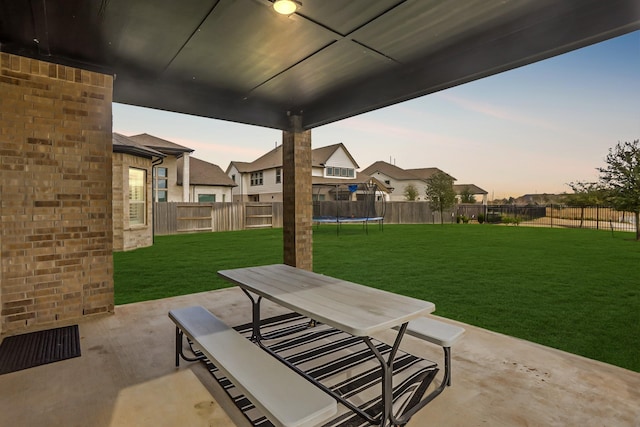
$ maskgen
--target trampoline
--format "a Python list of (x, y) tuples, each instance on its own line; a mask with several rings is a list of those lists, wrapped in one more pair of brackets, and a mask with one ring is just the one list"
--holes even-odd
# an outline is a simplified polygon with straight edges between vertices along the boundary
[(382, 232), (384, 223), (385, 203), (384, 197), (377, 197), (380, 193), (376, 184), (371, 182), (361, 183), (330, 183), (314, 184), (313, 221), (318, 228), (322, 224), (336, 224), (336, 231), (338, 235), (342, 224), (353, 223), (361, 223), (367, 235), (369, 223), (377, 223), (378, 227)]

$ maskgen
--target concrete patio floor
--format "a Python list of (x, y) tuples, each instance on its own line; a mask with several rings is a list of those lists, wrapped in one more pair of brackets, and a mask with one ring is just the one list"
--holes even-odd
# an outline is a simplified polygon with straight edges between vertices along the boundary
[[(174, 365), (174, 326), (167, 316), (169, 309), (192, 305), (203, 305), (232, 326), (250, 321), (250, 303), (238, 287), (222, 290), (115, 307), (115, 315), (87, 319), (79, 323), (83, 356), (0, 376), (0, 426), (220, 426), (250, 426), (201, 364), (182, 362), (177, 370)], [(640, 426), (640, 373), (630, 371), (468, 325), (463, 325), (467, 331), (453, 349), (453, 385), (410, 420), (409, 426)], [(407, 336), (402, 348), (416, 355), (441, 363), (441, 349)], [(286, 310), (264, 301), (263, 317), (280, 314)], [(392, 334), (384, 334), (378, 338), (388, 342)]]

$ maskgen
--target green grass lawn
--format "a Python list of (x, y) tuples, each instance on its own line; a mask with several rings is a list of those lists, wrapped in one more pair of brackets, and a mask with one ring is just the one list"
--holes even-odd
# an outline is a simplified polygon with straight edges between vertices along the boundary
[[(437, 309), (435, 314), (592, 358), (640, 372), (640, 242), (632, 241), (633, 233), (616, 233), (594, 230), (559, 229), (454, 224), (450, 225), (386, 225), (383, 232), (372, 226), (368, 235), (358, 225), (344, 226), (338, 237), (333, 226), (314, 227), (314, 271), (398, 293), (435, 302)], [(230, 286), (216, 276), (216, 270), (282, 262), (282, 229), (208, 233), (157, 237), (153, 247), (114, 254), (116, 304), (120, 304), (204, 291)]]

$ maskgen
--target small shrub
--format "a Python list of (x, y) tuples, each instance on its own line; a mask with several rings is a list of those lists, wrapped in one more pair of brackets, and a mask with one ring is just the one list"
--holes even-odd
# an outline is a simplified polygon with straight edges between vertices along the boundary
[(483, 214), (478, 214), (478, 215), (477, 219), (480, 224), (484, 223), (485, 219), (485, 215)]
[(486, 222), (491, 223), (498, 223), (502, 222), (502, 216), (498, 213), (488, 213), (486, 217)]
[(503, 216), (502, 219), (502, 223), (507, 224), (519, 225), (520, 221), (521, 221), (519, 217), (517, 216), (512, 217), (508, 216)]
[(469, 218), (467, 216), (463, 215), (457, 215), (456, 218), (456, 223), (465, 223), (465, 224), (469, 222)]

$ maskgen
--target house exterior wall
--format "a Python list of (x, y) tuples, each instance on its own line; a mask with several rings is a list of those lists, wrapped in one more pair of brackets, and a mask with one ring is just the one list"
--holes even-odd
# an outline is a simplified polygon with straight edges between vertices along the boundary
[(333, 153), (326, 162), (324, 171), (328, 167), (338, 167), (351, 168), (355, 169), (356, 167), (351, 160), (344, 150), (340, 148)]
[(235, 174), (235, 178), (234, 182), (238, 185), (232, 189), (232, 202), (245, 202), (249, 201), (249, 189), (251, 188), (250, 183), (251, 174), (239, 172), (237, 168), (232, 165), (229, 169), (227, 174), (231, 179)]
[(248, 181), (247, 194), (250, 196), (257, 196), (259, 202), (282, 202), (282, 171), (281, 174), (281, 182), (276, 184), (276, 168), (262, 170), (263, 176), (263, 185), (251, 185), (251, 173), (244, 174)]
[[(147, 247), (153, 245), (152, 180), (152, 164), (150, 159), (123, 153), (114, 153), (112, 157), (113, 165), (113, 179), (112, 183), (113, 199), (113, 251), (126, 251), (142, 247)], [(129, 168), (141, 169), (146, 171), (146, 217), (144, 225), (130, 225), (129, 218)]]
[(215, 195), (215, 202), (229, 202), (232, 200), (232, 196), (231, 187), (211, 186), (196, 185), (192, 185), (190, 198), (192, 202), (199, 202), (199, 195)]
[(394, 189), (392, 193), (390, 193), (388, 200), (391, 201), (406, 201), (406, 197), (404, 195), (404, 191), (407, 185), (413, 184), (417, 190), (418, 195), (416, 200), (421, 201), (426, 200), (426, 183), (423, 181), (418, 179), (412, 180), (397, 180), (381, 172), (375, 172), (372, 176), (387, 186)]
[(167, 201), (172, 202), (187, 202), (190, 200), (184, 200), (183, 187), (177, 185), (177, 158), (174, 156), (168, 156), (164, 158), (163, 163), (159, 166), (167, 168), (168, 179), (167, 180)]
[(112, 242), (112, 76), (59, 65), (0, 52), (0, 127), (1, 131), (0, 184), (1, 197), (0, 216), (0, 333), (37, 328), (100, 313), (114, 312)]

